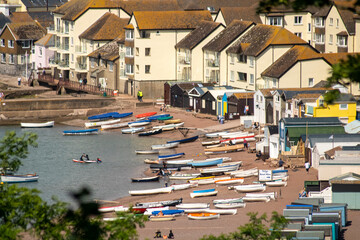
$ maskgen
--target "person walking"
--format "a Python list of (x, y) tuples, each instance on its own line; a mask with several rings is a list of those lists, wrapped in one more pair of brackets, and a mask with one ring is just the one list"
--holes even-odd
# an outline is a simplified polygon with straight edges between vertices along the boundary
[(18, 86), (22, 85), (21, 84), (21, 77), (18, 77)]
[(138, 99), (141, 103), (142, 102), (143, 94), (141, 90), (139, 90), (137, 94)]
[(307, 174), (309, 173), (310, 165), (309, 161), (308, 161), (306, 162), (305, 163), (305, 167)]
[(244, 144), (244, 148), (248, 149), (248, 144), (246, 139), (244, 139), (243, 144)]

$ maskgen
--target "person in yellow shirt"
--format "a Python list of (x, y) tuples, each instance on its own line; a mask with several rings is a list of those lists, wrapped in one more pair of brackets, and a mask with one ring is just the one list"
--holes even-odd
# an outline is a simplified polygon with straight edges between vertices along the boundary
[(141, 90), (139, 90), (137, 94), (138, 99), (141, 103), (142, 102), (143, 94)]

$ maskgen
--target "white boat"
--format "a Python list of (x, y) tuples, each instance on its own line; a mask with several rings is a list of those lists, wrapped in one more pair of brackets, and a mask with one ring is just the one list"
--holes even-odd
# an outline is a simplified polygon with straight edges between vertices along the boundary
[(199, 174), (201, 173), (187, 174), (179, 173), (175, 173), (171, 175), (170, 174), (169, 179), (176, 180), (189, 180), (193, 178), (195, 178), (201, 175)]
[(229, 199), (217, 199), (213, 200), (213, 203), (214, 205), (219, 204), (234, 203), (243, 203), (243, 202), (242, 198), (233, 198)]
[(243, 201), (246, 202), (269, 202), (270, 200), (270, 198), (268, 197), (243, 197)]
[(38, 181), (39, 177), (39, 175), (33, 174), (28, 174), (26, 175), (2, 175), (0, 176), (1, 182), (8, 183), (18, 183), (33, 182)]
[(155, 211), (160, 211), (169, 210), (169, 206), (165, 206), (167, 207), (161, 207), (151, 208), (147, 208), (145, 212), (144, 211), (144, 215), (150, 216)]
[(187, 164), (193, 162), (193, 159), (185, 159), (183, 160), (168, 160), (167, 159), (166, 164)]
[(170, 149), (172, 148), (179, 147), (177, 146), (181, 143), (178, 142), (174, 142), (176, 143), (170, 143), (157, 145), (153, 145), (152, 144), (151, 149), (156, 150), (166, 149)]
[(257, 176), (258, 174), (258, 169), (256, 168), (251, 168), (253, 169), (243, 170), (234, 171), (230, 173), (229, 174), (235, 177), (244, 177)]
[(129, 208), (127, 207), (125, 207), (121, 205), (115, 205), (117, 206), (101, 207), (97, 210), (100, 210), (98, 211), (103, 213), (110, 212), (115, 212), (113, 211), (120, 212), (124, 212), (129, 210)]
[(218, 137), (222, 135), (228, 134), (228, 131), (221, 131), (223, 132), (220, 132), (208, 133), (204, 135), (209, 138), (213, 138)]
[(255, 192), (264, 191), (266, 190), (266, 186), (262, 184), (252, 184), (248, 185), (244, 185), (234, 186), (229, 187), (230, 190), (233, 189), (238, 192)]
[(235, 203), (221, 203), (213, 205), (216, 207), (214, 208), (226, 209), (241, 208), (245, 208), (246, 204), (247, 203), (243, 203), (237, 202), (239, 203), (233, 202)]
[(105, 121), (93, 122), (87, 122), (84, 124), (86, 128), (99, 127), (104, 126), (102, 125), (107, 125), (116, 124), (122, 121), (120, 120), (122, 119), (114, 119)]
[(180, 209), (204, 209), (209, 208), (210, 204), (208, 203), (183, 203), (175, 206), (177, 207), (175, 208)]
[(144, 127), (139, 127), (137, 128), (131, 128), (123, 129), (121, 130), (123, 134), (131, 134), (139, 132), (145, 129)]
[(223, 134), (220, 134), (221, 138), (225, 139), (232, 138), (247, 136), (250, 133), (248, 132), (239, 131), (235, 132), (231, 132)]
[(200, 171), (201, 174), (217, 174), (224, 173), (232, 171), (236, 171), (239, 167), (239, 164), (234, 164), (236, 165), (233, 165), (221, 167), (212, 168), (202, 169)]
[(53, 127), (54, 125), (54, 121), (47, 121), (49, 122), (41, 123), (20, 123), (21, 127), (24, 128), (44, 128)]
[(149, 195), (154, 194), (167, 193), (171, 193), (173, 189), (172, 187), (166, 187), (162, 188), (151, 189), (143, 190), (135, 190), (129, 191), (129, 194), (133, 196), (138, 195)]
[(266, 186), (273, 187), (283, 187), (287, 186), (287, 182), (285, 181), (273, 181), (269, 182), (265, 182)]
[(169, 126), (171, 127), (166, 127), (160, 128), (164, 131), (170, 131), (175, 129), (175, 127), (173, 126)]
[(196, 187), (199, 185), (191, 183), (190, 183), (187, 183), (183, 184), (174, 184), (170, 186), (174, 188), (173, 189), (174, 191), (187, 189), (192, 187)]
[(145, 158), (144, 163), (151, 164), (158, 164), (161, 162), (159, 160), (147, 159), (146, 160)]
[(180, 127), (184, 125), (184, 122), (181, 123), (173, 124), (164, 125), (156, 126), (152, 127), (155, 129), (171, 128), (176, 128)]
[(222, 215), (236, 215), (237, 213), (237, 209), (206, 209), (205, 212), (208, 213), (214, 213)]
[(125, 123), (112, 124), (108, 125), (103, 125), (101, 126), (101, 130), (106, 130), (120, 128), (127, 127), (129, 122), (125, 122)]
[(236, 139), (234, 139), (230, 140), (231, 144), (235, 145), (236, 144), (243, 143), (245, 138), (247, 142), (252, 142), (256, 141), (256, 140), (253, 134), (252, 134), (247, 137)]
[(207, 141), (201, 142), (203, 146), (206, 146), (213, 145), (221, 143), (220, 140), (217, 140), (213, 141)]
[(141, 121), (137, 122), (130, 123), (127, 125), (131, 128), (139, 127), (151, 124), (151, 122), (149, 121)]
[(205, 178), (193, 179), (189, 180), (189, 183), (198, 183), (196, 184), (201, 185), (212, 184), (216, 182), (214, 181), (225, 180), (232, 178), (229, 176), (223, 176), (225, 177), (221, 177), (215, 178), (213, 177), (209, 178)]
[(188, 216), (189, 219), (196, 220), (207, 220), (216, 219), (220, 218), (220, 214), (212, 213), (189, 213)]
[(223, 143), (219, 143), (219, 144), (210, 145), (206, 146), (206, 150), (207, 149), (215, 148), (223, 146)]
[(230, 166), (235, 164), (239, 164), (240, 167), (242, 165), (242, 161), (237, 161), (235, 162), (224, 162), (220, 164), (217, 164), (218, 167), (223, 167)]
[(275, 192), (268, 192), (264, 193), (265, 192), (261, 193), (246, 193), (246, 195), (244, 196), (249, 197), (269, 197), (271, 199), (275, 200), (276, 196), (277, 198), (277, 193)]
[(190, 197), (192, 198), (201, 197), (212, 196), (216, 196), (218, 192), (219, 191), (214, 190), (216, 191), (206, 192), (194, 192), (190, 193)]
[(149, 219), (151, 221), (171, 221), (176, 220), (174, 215), (166, 215), (164, 216), (150, 216)]
[(135, 150), (135, 153), (138, 154), (158, 154), (159, 152), (159, 150)]
[(220, 185), (224, 185), (233, 184), (242, 183), (244, 182), (244, 178), (230, 178), (232, 179), (219, 180), (215, 181), (215, 184)]

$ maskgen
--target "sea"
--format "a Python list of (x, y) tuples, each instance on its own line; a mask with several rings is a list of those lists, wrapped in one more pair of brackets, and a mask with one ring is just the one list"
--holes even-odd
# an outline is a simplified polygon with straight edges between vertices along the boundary
[[(121, 131), (102, 131), (97, 135), (71, 136), (65, 136), (62, 134), (64, 130), (81, 129), (63, 125), (56, 125), (52, 128), (22, 128), (19, 126), (0, 126), (0, 135), (1, 139), (5, 135), (6, 131), (15, 131), (19, 137), (26, 132), (35, 132), (38, 136), (38, 147), (34, 148), (30, 147), (28, 158), (22, 160), (23, 165), (16, 174), (22, 174), (35, 173), (39, 175), (39, 181), (30, 183), (22, 183), (18, 185), (30, 188), (35, 188), (41, 191), (40, 195), (42, 199), (50, 203), (53, 202), (52, 198), (55, 197), (61, 201), (73, 204), (74, 202), (71, 193), (79, 190), (84, 187), (90, 189), (92, 199), (101, 200), (112, 200), (127, 196), (129, 190), (136, 190), (162, 187), (165, 183), (159, 182), (131, 183), (131, 177), (144, 177), (144, 171), (150, 167), (144, 163), (144, 158), (157, 159), (157, 155), (136, 155), (134, 150), (141, 150), (150, 149), (152, 144), (161, 144), (166, 142), (166, 140), (149, 136), (145, 137), (140, 137), (135, 134), (122, 134)], [(88, 154), (90, 159), (95, 161), (98, 156), (102, 161), (102, 163), (92, 163), (88, 164), (74, 163), (71, 159), (79, 159), (83, 153)]]

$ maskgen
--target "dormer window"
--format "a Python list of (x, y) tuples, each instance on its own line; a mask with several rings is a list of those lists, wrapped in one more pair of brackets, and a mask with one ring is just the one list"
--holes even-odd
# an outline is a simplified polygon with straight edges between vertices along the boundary
[(279, 17), (269, 17), (268, 20), (269, 21), (269, 25), (278, 26), (282, 26), (283, 24), (283, 18), (278, 16)]
[(347, 47), (347, 36), (337, 36), (337, 45), (340, 47)]
[(134, 38), (134, 34), (133, 30), (129, 30), (129, 29), (125, 31), (126, 36), (125, 37), (126, 40), (133, 40)]
[(22, 42), (22, 48), (30, 48), (30, 41), (28, 40), (26, 40)]
[(316, 17), (315, 20), (315, 27), (324, 27), (324, 18), (322, 17)]
[(150, 32), (145, 31), (141, 31), (140, 33), (140, 37), (143, 38), (150, 38)]

